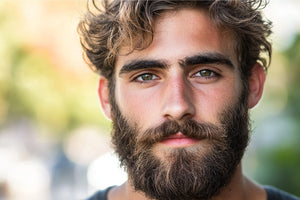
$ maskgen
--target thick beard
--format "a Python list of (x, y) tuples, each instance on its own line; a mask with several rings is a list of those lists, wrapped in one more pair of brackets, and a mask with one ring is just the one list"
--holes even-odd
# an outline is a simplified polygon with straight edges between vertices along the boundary
[[(121, 113), (116, 103), (111, 100), (113, 119), (112, 142), (119, 157), (121, 165), (125, 167), (128, 173), (130, 183), (133, 185), (136, 191), (142, 191), (145, 195), (151, 199), (164, 200), (208, 200), (220, 193), (221, 189), (229, 183), (237, 167), (241, 160), (248, 143), (249, 133), (249, 124), (247, 102), (246, 94), (243, 92), (238, 102), (232, 107), (226, 109), (219, 117), (220, 125), (216, 125), (209, 123), (199, 123), (192, 120), (186, 120), (179, 124), (173, 121), (168, 121), (155, 128), (149, 129), (144, 132), (139, 131), (138, 127), (130, 125), (126, 119)], [(153, 151), (153, 146), (158, 142), (169, 136), (179, 131), (190, 137), (198, 139), (206, 139), (209, 143), (210, 147), (203, 152), (203, 147), (195, 145), (187, 148), (177, 148), (164, 152), (164, 156), (161, 160)]]

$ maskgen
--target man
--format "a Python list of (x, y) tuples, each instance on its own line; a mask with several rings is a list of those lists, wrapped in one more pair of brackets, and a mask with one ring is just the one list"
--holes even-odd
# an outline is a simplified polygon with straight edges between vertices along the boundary
[[(271, 55), (271, 45), (267, 39), (271, 32), (271, 23), (262, 19), (260, 8), (264, 3), (260, 1), (232, 0), (188, 1), (156, 0), (125, 0), (104, 1), (100, 7), (93, 1), (97, 13), (90, 12), (79, 24), (79, 31), (86, 58), (94, 70), (100, 73), (99, 87), (98, 92), (103, 112), (113, 122), (112, 141), (121, 163), (128, 173), (128, 181), (122, 185), (99, 192), (89, 199), (96, 200), (104, 199), (113, 200), (144, 200), (148, 199), (167, 200), (264, 200), (289, 199), (293, 200), (297, 198), (271, 187), (262, 186), (245, 177), (242, 172), (241, 159), (248, 143), (249, 127), (248, 110), (254, 107), (262, 97), (265, 75)], [(269, 59), (262, 58), (262, 53), (266, 53)]]

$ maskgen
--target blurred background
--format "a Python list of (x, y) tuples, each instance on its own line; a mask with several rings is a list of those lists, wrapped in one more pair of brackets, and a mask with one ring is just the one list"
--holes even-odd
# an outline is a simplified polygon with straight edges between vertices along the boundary
[[(98, 189), (114, 184), (120, 184), (126, 179), (126, 175), (118, 169), (118, 164), (111, 150), (109, 141), (110, 123), (101, 113), (96, 94), (98, 76), (92, 72), (83, 61), (76, 27), (86, 8), (86, 0), (0, 0), (0, 200), (50, 200), (83, 199)], [(300, 53), (300, 0), (272, 0), (265, 11), (265, 16), (274, 22), (274, 33), (272, 37), (274, 48), (273, 61), (268, 73), (265, 92), (262, 100), (258, 106), (251, 111), (253, 132), (251, 142), (243, 162), (245, 173), (262, 184), (272, 185), (300, 196)]]

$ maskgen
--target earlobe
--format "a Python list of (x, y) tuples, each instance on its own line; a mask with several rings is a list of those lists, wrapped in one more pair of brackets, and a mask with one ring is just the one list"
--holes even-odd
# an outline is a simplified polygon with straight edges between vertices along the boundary
[(266, 76), (262, 66), (258, 63), (256, 63), (253, 67), (252, 72), (251, 70), (251, 75), (248, 79), (249, 86), (248, 103), (248, 107), (249, 109), (254, 107), (258, 103), (262, 96), (264, 87), (264, 84)]
[(111, 106), (109, 100), (109, 93), (108, 80), (105, 78), (101, 76), (98, 83), (98, 95), (101, 107), (103, 112), (107, 118), (111, 120)]

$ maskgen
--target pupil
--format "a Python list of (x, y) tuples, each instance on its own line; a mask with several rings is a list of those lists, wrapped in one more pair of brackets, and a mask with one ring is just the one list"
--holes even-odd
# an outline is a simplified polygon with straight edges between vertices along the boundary
[(152, 75), (148, 74), (144, 74), (143, 77), (144, 80), (151, 80), (152, 79)]
[(203, 70), (200, 72), (202, 76), (210, 76), (211, 74), (211, 72), (207, 70)]

